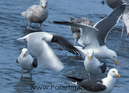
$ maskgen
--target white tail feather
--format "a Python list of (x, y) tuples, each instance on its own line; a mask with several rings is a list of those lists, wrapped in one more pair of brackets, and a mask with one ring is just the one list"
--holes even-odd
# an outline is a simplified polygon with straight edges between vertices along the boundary
[(21, 15), (25, 17), (25, 12), (22, 12)]
[(25, 36), (17, 39), (18, 40), (26, 39), (30, 34), (29, 34)]

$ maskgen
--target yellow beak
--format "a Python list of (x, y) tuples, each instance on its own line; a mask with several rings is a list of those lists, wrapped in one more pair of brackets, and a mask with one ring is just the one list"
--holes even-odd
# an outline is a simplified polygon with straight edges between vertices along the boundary
[(26, 54), (23, 54), (23, 58), (24, 58)]
[(90, 55), (89, 57), (90, 61), (92, 57)]
[(120, 75), (118, 74), (114, 74), (119, 78), (120, 78)]
[(118, 63), (115, 59), (114, 61), (116, 65), (117, 67), (118, 65)]

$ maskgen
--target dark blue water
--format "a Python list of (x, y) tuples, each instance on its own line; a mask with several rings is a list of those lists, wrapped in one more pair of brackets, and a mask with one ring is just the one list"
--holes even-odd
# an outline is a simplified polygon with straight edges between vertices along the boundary
[[(40, 65), (35, 69), (33, 71), (33, 75), (32, 79), (29, 78), (29, 74), (25, 73), (23, 78), (21, 78), (21, 70), (20, 66), (16, 62), (16, 60), (19, 55), (22, 48), (25, 47), (25, 43), (17, 41), (16, 39), (21, 37), (31, 32), (34, 32), (39, 30), (39, 24), (31, 24), (30, 30), (26, 30), (28, 24), (27, 20), (23, 17), (21, 16), (21, 12), (26, 10), (29, 6), (36, 4), (39, 4), (39, 0), (1, 0), (0, 3), (0, 92), (11, 93), (46, 93), (44, 92), (51, 93), (83, 93), (84, 91), (76, 87), (76, 89), (66, 88), (62, 88), (62, 86), (66, 87), (70, 86), (74, 86), (65, 76), (65, 75), (76, 76), (74, 77), (84, 78), (88, 79), (88, 76), (84, 68), (83, 64), (83, 60), (76, 56), (66, 51), (61, 49), (57, 44), (49, 44), (60, 59), (64, 64), (65, 68), (60, 72), (56, 72), (48, 69)], [(110, 9), (107, 5), (103, 5), (101, 4), (101, 0), (49, 0), (48, 3), (49, 15), (47, 19), (42, 25), (42, 31), (44, 31), (52, 33), (57, 33), (68, 39), (71, 43), (73, 43), (73, 39), (72, 34), (68, 26), (58, 25), (50, 23), (47, 21), (59, 20), (57, 21), (65, 20), (70, 21), (69, 17), (86, 17), (90, 19), (95, 23), (105, 16), (110, 13), (112, 9)], [(121, 74), (121, 78), (117, 78), (116, 86), (113, 90), (112, 93), (128, 93), (129, 89), (128, 90), (129, 82), (129, 77), (128, 73), (129, 69), (129, 54), (128, 56), (129, 48), (129, 40), (126, 40), (126, 30), (122, 39), (120, 38), (121, 34), (121, 22), (118, 23), (118, 24), (112, 31), (109, 35), (107, 39), (107, 46), (112, 49), (118, 53), (118, 62), (119, 66), (117, 68), (119, 71), (120, 76)], [(116, 67), (113, 61), (111, 60), (107, 60), (107, 65), (108, 63), (109, 68)], [(97, 78), (102, 78), (106, 76), (107, 72), (102, 75), (101, 75)]]

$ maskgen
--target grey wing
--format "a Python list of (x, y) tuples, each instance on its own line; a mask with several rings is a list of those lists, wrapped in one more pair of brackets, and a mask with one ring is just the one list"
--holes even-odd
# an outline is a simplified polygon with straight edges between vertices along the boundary
[(74, 18), (70, 17), (71, 21), (69, 22), (76, 23), (80, 23), (86, 25), (93, 26), (94, 24), (90, 19), (86, 18)]
[(114, 9), (108, 16), (101, 20), (96, 24), (95, 25), (94, 27), (98, 29), (99, 31), (98, 36), (97, 37), (100, 45), (105, 45), (106, 36), (108, 35), (109, 31), (111, 31), (117, 23), (119, 20), (121, 16), (124, 11), (125, 7), (125, 5), (120, 5)]
[(28, 19), (29, 18), (33, 15), (31, 14), (35, 14), (33, 12), (35, 8), (37, 5), (33, 5), (31, 6), (24, 12), (22, 12), (22, 15)]
[(102, 80), (91, 80), (87, 81), (77, 82), (77, 84), (84, 88), (84, 89), (89, 91), (92, 92), (97, 92), (102, 91), (106, 89), (106, 86), (102, 84)]
[(80, 44), (83, 46), (91, 46), (89, 45), (94, 46), (98, 46), (97, 36), (98, 32), (98, 30), (97, 29), (90, 26), (82, 25), (84, 24), (74, 23), (65, 21), (61, 22), (63, 21), (53, 21), (53, 23), (59, 24), (72, 26), (81, 28), (81, 36), (78, 42)]
[(29, 13), (30, 12), (34, 10), (37, 5), (33, 5), (29, 7), (29, 8), (25, 11)]
[(88, 47), (88, 46), (91, 47), (97, 47), (99, 44), (97, 38), (98, 30), (94, 28), (89, 26), (84, 26), (86, 27), (82, 27), (81, 30), (81, 36), (79, 40), (78, 41), (79, 44), (83, 46)]

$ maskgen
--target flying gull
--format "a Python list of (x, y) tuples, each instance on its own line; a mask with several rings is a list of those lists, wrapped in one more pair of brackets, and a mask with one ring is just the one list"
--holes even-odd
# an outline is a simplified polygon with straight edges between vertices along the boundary
[(116, 25), (125, 9), (125, 5), (120, 5), (114, 9), (110, 14), (95, 24), (94, 27), (88, 26), (82, 24), (69, 22), (65, 21), (64, 22), (58, 21), (53, 21), (53, 23), (59, 24), (70, 25), (68, 26), (73, 26), (81, 28), (81, 36), (79, 40), (78, 41), (79, 44), (83, 46), (82, 47), (78, 46), (74, 46), (78, 49), (83, 52), (86, 51), (88, 50), (86, 49), (92, 49), (94, 52), (96, 58), (101, 59), (110, 59), (114, 60), (115, 64), (118, 65), (117, 60), (117, 56), (116, 52), (110, 49), (109, 50), (105, 44), (106, 42), (106, 38), (108, 34), (113, 28)]
[(38, 57), (43, 64), (44, 66), (48, 67), (57, 71), (61, 71), (64, 67), (62, 63), (59, 59), (55, 54), (52, 49), (51, 49), (47, 43), (48, 42), (55, 42), (60, 44), (60, 46), (61, 46), (65, 49), (74, 54), (80, 55), (81, 53), (80, 51), (76, 49), (76, 48), (63, 38), (60, 36), (50, 34), (46, 32), (33, 32), (35, 33), (31, 33), (23, 37), (18, 39), (18, 40), (25, 39), (26, 43), (27, 41), (27, 46), (29, 50), (34, 56)]
[[(74, 23), (78, 23), (86, 25), (93, 26), (94, 24), (90, 19), (86, 18), (76, 18), (70, 17), (70, 22)], [(75, 46), (77, 41), (80, 37), (80, 29), (75, 27), (70, 26), (70, 28), (72, 32), (74, 40), (74, 46)]]
[(41, 29), (42, 22), (43, 22), (47, 19), (48, 15), (47, 2), (47, 0), (40, 0), (40, 5), (34, 5), (30, 6), (27, 10), (21, 13), (21, 15), (27, 19), (29, 23), (27, 29), (29, 29), (30, 25), (32, 22), (36, 23), (40, 23), (40, 31)]
[(99, 80), (91, 80), (85, 81), (87, 80), (79, 79), (74, 77), (66, 76), (69, 78), (73, 80), (74, 84), (76, 84), (80, 86), (87, 91), (85, 92), (88, 93), (110, 93), (113, 89), (115, 85), (116, 80), (116, 76), (120, 78), (120, 75), (118, 74), (118, 70), (114, 68), (110, 69), (107, 75), (108, 76), (104, 78)]
[(27, 48), (23, 48), (21, 52), (21, 53), (16, 61), (18, 64), (19, 62), (20, 67), (21, 65), (22, 71), (22, 77), (23, 75), (23, 70), (28, 70), (26, 71), (30, 72), (32, 78), (32, 72), (31, 72), (33, 68), (36, 68), (38, 64), (37, 62), (37, 58), (32, 56), (33, 55), (29, 54), (29, 52)]
[(102, 63), (94, 56), (94, 51), (90, 49), (89, 50), (88, 48), (87, 53), (85, 53), (86, 55), (85, 56), (84, 65), (87, 72), (89, 76), (89, 81), (91, 78), (90, 76), (92, 75), (93, 76), (97, 76), (105, 72), (107, 68), (106, 64), (104, 63), (106, 62)]

